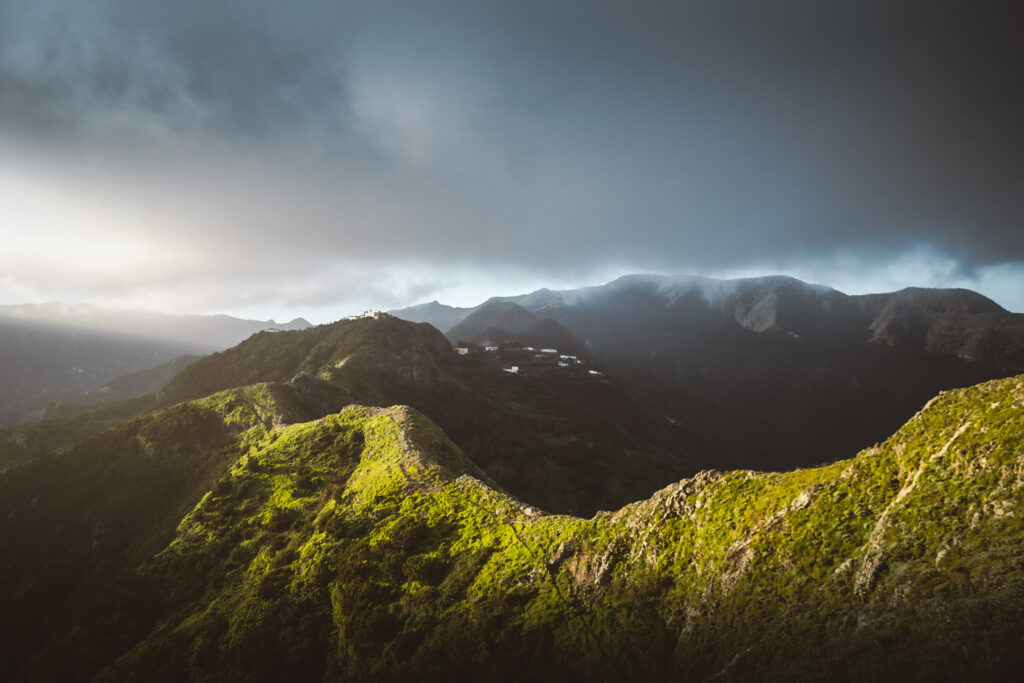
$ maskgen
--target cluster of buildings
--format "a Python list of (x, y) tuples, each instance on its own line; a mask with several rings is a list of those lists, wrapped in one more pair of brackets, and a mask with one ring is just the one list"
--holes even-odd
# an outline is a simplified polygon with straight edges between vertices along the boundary
[[(522, 367), (552, 367), (567, 369), (584, 365), (585, 361), (576, 355), (560, 353), (557, 348), (536, 348), (532, 346), (496, 345), (485, 345), (481, 347), (472, 347), (466, 346), (454, 347), (454, 352), (461, 356), (466, 356), (475, 352), (481, 352), (485, 354), (493, 354), (502, 360), (515, 362), (512, 364), (503, 364), (502, 371), (511, 374), (519, 374)], [(598, 377), (603, 376), (603, 372), (593, 369), (587, 369), (587, 375)]]

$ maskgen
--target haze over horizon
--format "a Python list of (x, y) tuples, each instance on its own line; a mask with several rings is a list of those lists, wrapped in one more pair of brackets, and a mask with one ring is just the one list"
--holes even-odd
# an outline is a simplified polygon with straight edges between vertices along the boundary
[(973, 288), (1012, 311), (1024, 311), (1024, 98), (1020, 11), (1009, 1), (972, 6), (942, 0), (918, 7), (880, 2), (456, 2), (197, 2), (0, 2), (0, 304), (50, 301), (325, 322), (368, 307), (394, 308), (436, 299), (452, 305), (476, 305), (491, 296), (600, 284), (628, 272), (689, 273), (720, 277), (786, 274), (854, 294), (916, 286)]

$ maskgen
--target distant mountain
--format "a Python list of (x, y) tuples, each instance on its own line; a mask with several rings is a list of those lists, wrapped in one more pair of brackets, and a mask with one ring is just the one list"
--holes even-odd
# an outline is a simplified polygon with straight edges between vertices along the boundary
[(1024, 359), (1024, 315), (1010, 313), (991, 300), (972, 291), (960, 289), (943, 290), (908, 288), (895, 293), (852, 297), (870, 319), (869, 326), (871, 341), (897, 347), (957, 356), (970, 361), (1017, 364)]
[(221, 314), (211, 315), (183, 315), (113, 309), (83, 304), (70, 305), (52, 302), (43, 304), (29, 304), (0, 306), (0, 319), (3, 323), (64, 330), (100, 331), (113, 335), (162, 340), (212, 349), (227, 348), (255, 332), (266, 329), (294, 330), (308, 328), (310, 323), (300, 317), (286, 323), (243, 319)]
[(283, 325), (271, 321), (244, 320), (227, 316), (170, 315), (105, 309), (83, 305), (52, 304), (0, 306), (0, 424), (38, 417), (52, 401), (66, 400), (69, 395), (95, 392), (117, 377), (163, 365), (182, 355), (201, 355), (232, 346), (255, 332), (266, 329), (302, 329), (310, 326), (301, 317)]
[(475, 308), (456, 325), (447, 331), (446, 336), (455, 344), (466, 342), (479, 345), (518, 343), (536, 348), (555, 348), (564, 353), (585, 355), (586, 345), (562, 324), (549, 318), (539, 319), (521, 306), (510, 302), (494, 300)]
[(446, 331), (454, 327), (459, 323), (470, 313), (472, 309), (454, 307), (441, 304), (435, 300), (430, 302), (397, 310), (389, 311), (390, 314), (405, 320), (420, 323), (425, 322), (430, 324), (439, 330)]
[[(425, 416), (412, 408), (349, 406), (326, 414), (322, 406), (346, 398), (332, 382), (303, 374), (293, 380), (230, 389), (128, 420), (61, 453), (0, 474), (0, 675), (5, 680), (369, 680), (738, 681), (1017, 680), (1024, 665), (1024, 574), (1019, 553), (1024, 540), (1023, 376), (940, 394), (883, 444), (828, 466), (779, 474), (709, 470), (670, 484), (647, 498), (588, 519), (547, 513), (505, 492)], [(314, 343), (302, 364), (340, 370), (358, 361), (319, 356)], [(380, 321), (354, 321), (315, 335), (360, 335)], [(266, 333), (248, 341), (249, 351), (273, 345)]]
[(457, 324), (446, 332), (447, 337), (456, 342), (460, 340), (475, 341), (490, 328), (501, 330), (513, 335), (524, 331), (534, 326), (539, 322), (538, 318), (522, 307), (514, 303), (505, 301), (489, 301), (474, 309)]
[(938, 391), (1024, 371), (1024, 315), (1010, 313), (979, 294), (962, 290), (911, 290), (858, 297), (784, 276), (727, 280), (690, 276), (628, 275), (601, 286), (562, 291), (542, 290), (519, 296), (494, 298), (471, 310), (449, 334), (484, 329), (477, 316), (488, 324), (503, 312), (519, 321), (528, 320), (522, 311), (557, 322), (585, 344), (588, 351), (619, 379), (658, 405), (675, 421), (692, 424), (696, 410), (715, 416), (707, 426), (713, 442), (728, 435), (735, 439), (731, 466), (782, 468), (826, 462), (882, 439), (912, 414), (919, 404)]

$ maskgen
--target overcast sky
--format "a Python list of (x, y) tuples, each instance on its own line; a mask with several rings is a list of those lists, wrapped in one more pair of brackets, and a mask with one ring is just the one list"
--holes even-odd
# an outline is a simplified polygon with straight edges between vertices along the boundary
[(55, 300), (326, 321), (368, 306), (393, 307), (434, 299), (468, 306), (491, 295), (602, 282), (627, 272), (695, 273), (724, 276), (786, 273), (855, 293), (918, 286), (965, 286), (979, 290), (1013, 310), (1024, 311), (1024, 26), (1014, 3), (724, 0), (662, 2), (292, 1), (0, 0), (0, 303)]

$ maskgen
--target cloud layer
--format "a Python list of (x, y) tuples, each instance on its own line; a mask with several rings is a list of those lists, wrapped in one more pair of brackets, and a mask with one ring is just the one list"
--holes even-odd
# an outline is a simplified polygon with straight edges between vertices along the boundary
[(11, 247), (0, 258), (0, 297), (106, 299), (194, 308), (347, 308), (360, 302), (394, 305), (455, 291), (478, 291), (482, 280), (509, 291), (536, 282), (571, 285), (629, 270), (718, 273), (773, 269), (826, 274), (825, 283), (983, 284), (1006, 305), (1024, 309), (1024, 300), (1011, 300), (1024, 262), (1024, 132), (1024, 65), (1018, 45), (1021, 26), (1012, 4), (849, 2), (405, 2), (97, 2), (0, 0), (0, 216)]

